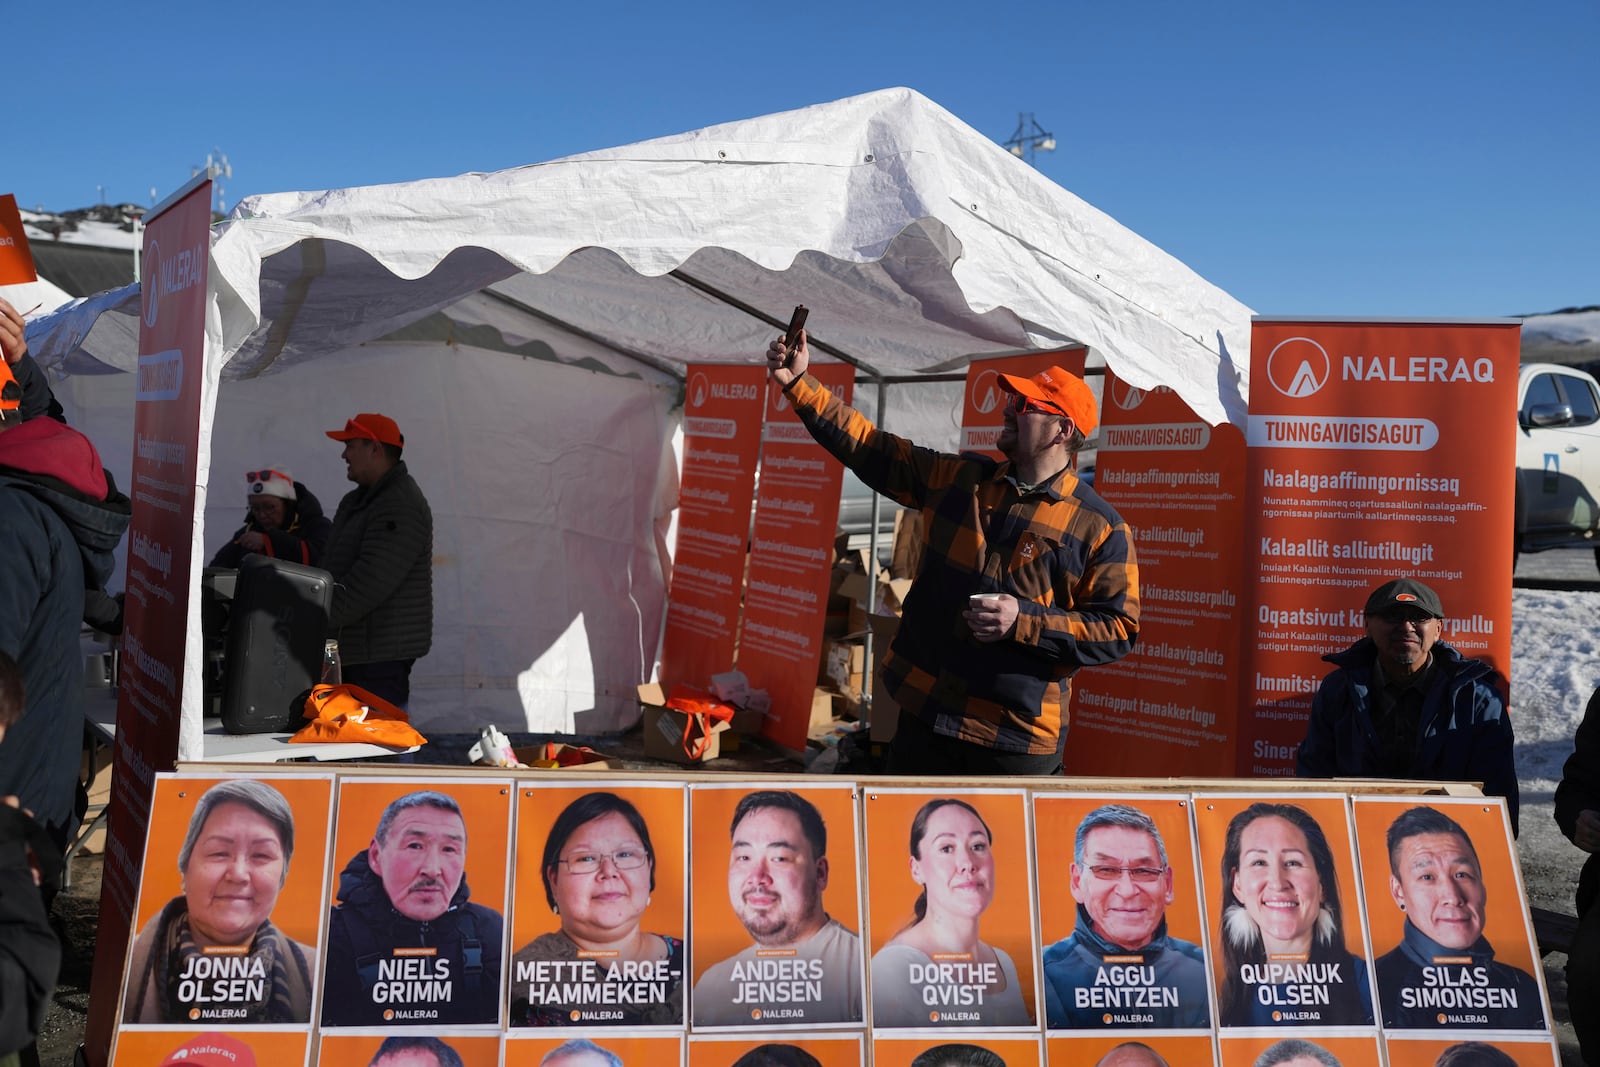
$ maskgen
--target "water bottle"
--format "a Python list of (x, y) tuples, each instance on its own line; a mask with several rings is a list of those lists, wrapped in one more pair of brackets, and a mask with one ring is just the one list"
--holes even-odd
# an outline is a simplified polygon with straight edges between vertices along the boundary
[(338, 641), (334, 639), (329, 639), (325, 641), (321, 678), (321, 684), (336, 686), (342, 684), (342, 672)]

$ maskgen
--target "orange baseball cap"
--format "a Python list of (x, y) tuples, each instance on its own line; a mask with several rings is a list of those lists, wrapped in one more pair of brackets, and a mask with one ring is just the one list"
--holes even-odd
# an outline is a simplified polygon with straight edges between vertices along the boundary
[(0, 426), (21, 420), (22, 389), (16, 380), (9, 364), (0, 357)]
[(1058, 366), (1054, 366), (1029, 378), (1004, 374), (998, 376), (1002, 387), (1008, 391), (1042, 403), (1071, 418), (1079, 430), (1086, 436), (1093, 433), (1098, 424), (1097, 405), (1092, 392), (1083, 379)]
[(189, 1039), (170, 1053), (160, 1062), (160, 1067), (257, 1067), (257, 1060), (249, 1046), (231, 1036), (216, 1032), (206, 1032)]
[(385, 415), (374, 413), (362, 413), (350, 419), (342, 430), (325, 431), (328, 437), (337, 441), (370, 440), (397, 447), (403, 447), (404, 439), (395, 421)]

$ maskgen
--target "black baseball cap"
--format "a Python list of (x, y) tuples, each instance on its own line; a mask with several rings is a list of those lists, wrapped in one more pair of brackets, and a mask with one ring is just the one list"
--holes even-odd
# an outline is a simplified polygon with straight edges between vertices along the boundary
[(1374, 590), (1366, 602), (1365, 615), (1379, 615), (1394, 607), (1411, 607), (1419, 609), (1431, 617), (1439, 619), (1443, 618), (1442, 606), (1438, 596), (1430, 587), (1414, 579), (1404, 578), (1390, 581)]

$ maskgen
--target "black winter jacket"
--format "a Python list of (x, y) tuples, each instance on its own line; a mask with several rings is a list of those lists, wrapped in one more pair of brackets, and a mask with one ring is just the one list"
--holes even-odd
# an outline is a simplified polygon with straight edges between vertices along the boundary
[(261, 532), (267, 537), (267, 550), (264, 554), (298, 564), (321, 567), (323, 554), (332, 530), (332, 521), (327, 518), (317, 497), (297, 480), (294, 484), (297, 498), (293, 505), (293, 512), (287, 528), (267, 531), (260, 528), (248, 512), (245, 523), (215, 555), (209, 565), (214, 567), (237, 568), (247, 551), (237, 540), (248, 532)]
[(360, 487), (345, 495), (337, 509), (322, 566), (332, 574), (335, 582), (330, 623), (345, 665), (420, 658), (431, 649), (433, 516), (426, 499), (402, 461), (370, 487)]
[[(1588, 702), (1583, 719), (1576, 731), (1574, 752), (1564, 764), (1563, 775), (1554, 797), (1554, 817), (1564, 835), (1570, 839), (1574, 836), (1578, 815), (1585, 809), (1600, 810), (1600, 689), (1597, 689)], [(1576, 894), (1577, 914), (1582, 917), (1590, 907), (1600, 904), (1600, 854), (1592, 854), (1586, 861), (1579, 878)]]

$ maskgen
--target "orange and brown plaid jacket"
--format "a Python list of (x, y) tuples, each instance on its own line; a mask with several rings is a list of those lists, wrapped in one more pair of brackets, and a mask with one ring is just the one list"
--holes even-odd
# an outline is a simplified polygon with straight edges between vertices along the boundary
[[(1129, 527), (1113, 508), (1068, 470), (1023, 494), (1009, 464), (977, 454), (945, 455), (880, 430), (806, 374), (788, 386), (790, 402), (815, 439), (874, 490), (922, 514), (926, 542), (919, 573), (904, 603), (900, 628), (881, 664), (886, 691), (903, 707), (939, 733), (1003, 752), (1041, 754), (1057, 751), (1067, 726), (1071, 677), (1081, 666), (1109, 663), (1129, 653), (1137, 639), (1139, 610), (1137, 565)], [(1016, 596), (1020, 610), (1013, 633), (1005, 641), (976, 642), (961, 614), (971, 593), (1002, 592)]]

